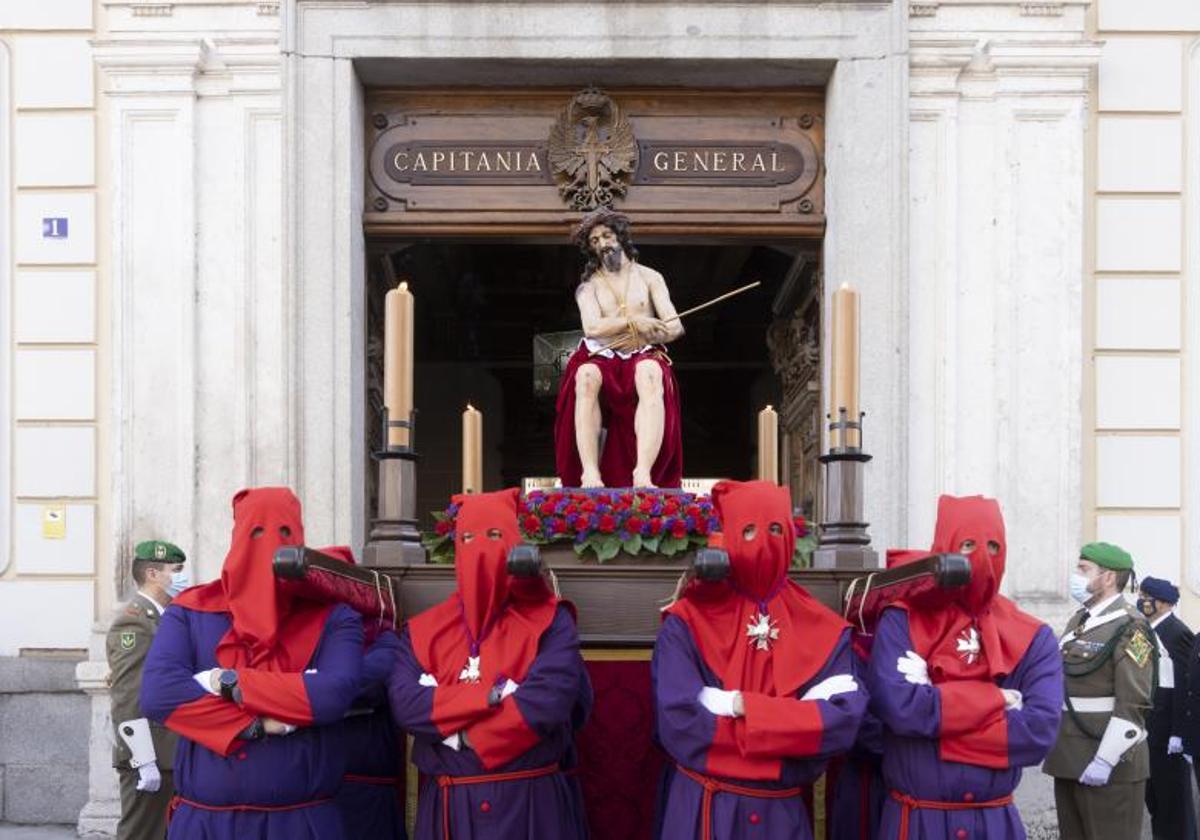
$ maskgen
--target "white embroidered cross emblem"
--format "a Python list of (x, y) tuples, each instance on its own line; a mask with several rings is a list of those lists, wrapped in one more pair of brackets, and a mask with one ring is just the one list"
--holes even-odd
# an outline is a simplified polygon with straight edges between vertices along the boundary
[(972, 626), (961, 633), (957, 640), (957, 651), (962, 659), (969, 665), (973, 665), (979, 657), (981, 651), (981, 647), (978, 630)]
[(752, 645), (758, 650), (769, 650), (771, 641), (779, 639), (779, 630), (774, 621), (765, 613), (757, 613), (747, 625), (748, 644)]
[(459, 681), (469, 683), (477, 683), (481, 680), (480, 661), (480, 656), (469, 656), (467, 664), (459, 675)]

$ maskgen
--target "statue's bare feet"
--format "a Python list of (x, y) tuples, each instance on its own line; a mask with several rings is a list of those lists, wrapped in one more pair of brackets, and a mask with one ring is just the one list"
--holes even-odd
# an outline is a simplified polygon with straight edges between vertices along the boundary
[(652, 482), (649, 470), (635, 469), (632, 475), (632, 483), (635, 488), (654, 488), (655, 486)]
[(604, 487), (599, 471), (584, 471), (581, 477), (581, 488), (599, 488)]

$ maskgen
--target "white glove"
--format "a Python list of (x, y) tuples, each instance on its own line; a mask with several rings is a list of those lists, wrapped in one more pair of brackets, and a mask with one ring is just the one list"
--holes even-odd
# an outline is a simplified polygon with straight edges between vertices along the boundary
[(193, 675), (194, 680), (207, 692), (216, 696), (220, 696), (220, 690), (212, 688), (212, 673), (215, 671), (219, 672), (221, 668), (214, 668), (198, 672)]
[(1109, 762), (1102, 758), (1096, 757), (1090, 763), (1084, 771), (1079, 780), (1081, 784), (1097, 787), (1107, 785), (1113, 767)]
[(453, 750), (458, 751), (462, 748), (462, 739), (459, 733), (455, 733), (442, 740), (442, 743), (446, 746)]
[(435, 677), (428, 673), (422, 673), (420, 676), (418, 681), (419, 685), (426, 687), (437, 687), (438, 683)]
[(1183, 754), (1183, 746), (1181, 737), (1175, 736), (1170, 736), (1168, 741), (1167, 752), (1168, 755)]
[(1185, 753), (1184, 752), (1183, 756), (1186, 761), (1189, 765), (1194, 765), (1194, 760), (1192, 755)]
[(1005, 708), (1019, 710), (1023, 709), (1023, 695), (1019, 690), (1013, 689), (1000, 689), (1004, 697)]
[(136, 784), (136, 790), (149, 793), (155, 793), (160, 789), (161, 783), (161, 775), (158, 767), (156, 763), (151, 763), (140, 766), (138, 769), (139, 778)]
[(518, 690), (519, 685), (511, 679), (507, 679), (501, 691), (501, 700), (514, 693)]
[(822, 681), (809, 689), (800, 699), (805, 700), (827, 700), (836, 695), (858, 691), (859, 685), (851, 674), (838, 674)]
[(700, 690), (697, 700), (711, 713), (718, 716), (735, 717), (734, 703), (735, 691), (729, 691), (707, 686)]
[(897, 669), (899, 673), (903, 674), (907, 682), (919, 685), (931, 685), (928, 675), (928, 667), (926, 661), (912, 650), (906, 652), (905, 656), (897, 659)]

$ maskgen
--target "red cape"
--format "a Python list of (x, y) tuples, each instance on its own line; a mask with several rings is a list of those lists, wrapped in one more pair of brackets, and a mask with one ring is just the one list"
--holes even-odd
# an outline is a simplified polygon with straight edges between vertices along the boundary
[[(766, 481), (740, 482), (722, 481), (713, 488), (713, 503), (721, 522), (721, 540), (729, 554), (731, 567), (729, 580), (719, 583), (693, 583), (665, 612), (683, 619), (705, 664), (720, 680), (723, 688), (780, 697), (792, 697), (825, 666), (848, 624), (787, 577), (795, 542), (788, 490)], [(764, 610), (779, 633), (766, 651), (755, 648), (746, 632), (760, 610)], [(761, 770), (747, 766), (741, 769), (745, 777), (764, 778)], [(747, 765), (779, 762), (746, 761)]]
[(408, 629), (414, 653), (424, 670), (436, 678), (440, 687), (456, 685), (470, 655), (480, 656), (481, 685), (489, 687), (507, 678), (521, 683), (536, 656), (540, 639), (552, 622), (559, 602), (542, 580), (516, 581), (507, 574), (507, 552), (521, 540), (517, 522), (517, 492), (515, 488), (497, 492), (455, 497), (454, 501), (460, 504), (455, 533), (457, 590), (447, 599), (409, 620)]
[[(994, 686), (1016, 669), (1043, 623), (1024, 612), (998, 592), (1006, 564), (1006, 540), (1002, 515), (997, 501), (982, 497), (940, 497), (932, 552), (960, 552), (968, 539), (974, 543), (972, 551), (961, 551), (969, 557), (972, 572), (969, 586), (918, 603), (896, 602), (895, 606), (907, 611), (914, 651), (928, 662), (930, 680), (942, 690), (943, 729), (956, 729), (955, 719), (971, 713), (967, 706), (995, 703)], [(942, 759), (1002, 769), (1008, 766), (1006, 717), (999, 713), (989, 726), (965, 735), (943, 734), (939, 740)], [(959, 651), (960, 641), (969, 641), (972, 627), (978, 632), (979, 654), (973, 660)], [(889, 566), (928, 552), (889, 552)], [(988, 549), (991, 542), (999, 548), (994, 554)]]

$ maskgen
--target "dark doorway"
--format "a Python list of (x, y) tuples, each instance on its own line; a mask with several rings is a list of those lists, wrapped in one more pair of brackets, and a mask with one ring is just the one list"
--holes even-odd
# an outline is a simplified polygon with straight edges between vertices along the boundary
[[(378, 445), (381, 402), (383, 302), (385, 291), (401, 279), (407, 280), (415, 297), (415, 400), (418, 416), (416, 443), (419, 454), (417, 510), (427, 528), (431, 511), (443, 508), (461, 485), (461, 413), (469, 401), (484, 413), (484, 487), (519, 486), (524, 477), (554, 476), (553, 439), (554, 397), (534, 395), (534, 336), (580, 329), (573, 293), (584, 260), (574, 247), (557, 243), (435, 240), (378, 242), (370, 244), (367, 298), (368, 324), (368, 449)], [(680, 311), (745, 283), (760, 279), (762, 286), (685, 320), (686, 334), (670, 347), (682, 398), (685, 477), (753, 478), (757, 458), (756, 413), (767, 403), (778, 406), (785, 394), (767, 343), (768, 330), (814, 284), (817, 243), (794, 241), (781, 243), (735, 242), (722, 244), (638, 243), (641, 262), (662, 272)], [(375, 469), (369, 469), (368, 510), (375, 510)]]

